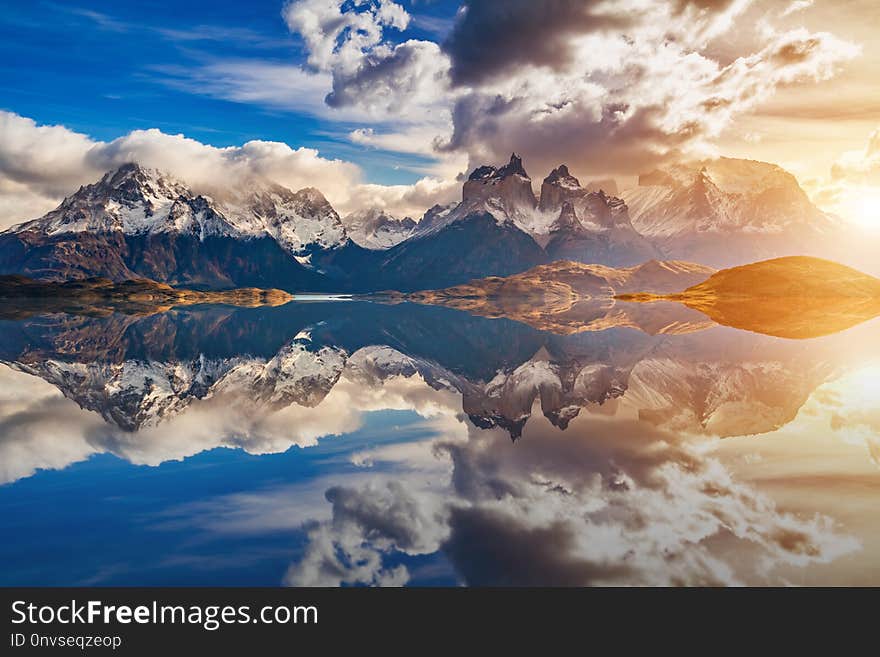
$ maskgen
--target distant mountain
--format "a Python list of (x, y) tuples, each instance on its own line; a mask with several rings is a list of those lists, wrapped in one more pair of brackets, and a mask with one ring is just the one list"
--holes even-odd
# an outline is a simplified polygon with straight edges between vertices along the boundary
[(600, 191), (592, 192), (582, 187), (565, 165), (561, 165), (544, 179), (540, 192), (540, 202), (534, 195), (531, 179), (526, 172), (521, 158), (513, 153), (508, 164), (500, 168), (485, 166), (476, 168), (464, 185), (462, 202), (450, 215), (448, 223), (478, 213), (490, 213), (501, 226), (515, 227), (532, 238), (544, 250), (547, 260), (566, 259), (587, 263), (598, 263), (616, 266), (632, 265), (661, 255), (660, 251), (633, 229), (625, 203)]
[(453, 208), (433, 209), (422, 220), (410, 238), (389, 249), (378, 273), (382, 287), (408, 291), (453, 285), (475, 278), (515, 274), (536, 265), (559, 259), (623, 266), (633, 265), (660, 256), (660, 251), (633, 229), (625, 204), (619, 199), (584, 189), (563, 164), (543, 181), (539, 202), (520, 157), (514, 153), (503, 167), (482, 166), (475, 169), (464, 184), (461, 202)]
[(459, 204), (432, 207), (421, 219), (398, 219), (374, 208), (352, 213), (342, 220), (321, 192), (311, 187), (295, 192), (265, 179), (251, 178), (231, 188), (197, 192), (171, 176), (130, 163), (106, 174), (100, 181), (79, 189), (48, 214), (0, 233), (0, 273), (57, 281), (98, 276), (116, 281), (145, 277), (175, 286), (203, 289), (250, 287), (305, 291), (362, 292), (393, 289), (407, 292), (448, 287), (491, 276), (507, 276), (559, 260), (626, 268), (648, 261), (683, 260), (722, 267), (786, 253), (816, 253), (826, 250), (836, 221), (813, 206), (792, 176), (773, 164), (725, 159), (675, 166), (643, 176), (637, 189), (625, 192), (622, 199), (609, 194), (613, 181), (598, 181), (585, 186), (562, 164), (542, 181), (538, 197), (521, 158), (514, 153), (504, 167), (479, 166), (465, 180)]
[(626, 204), (621, 199), (607, 196), (604, 191), (591, 192), (581, 187), (578, 179), (571, 175), (566, 165), (560, 165), (542, 183), (540, 208), (542, 212), (558, 215), (548, 228), (545, 249), (550, 259), (567, 259), (587, 263), (598, 263), (616, 266), (626, 266), (661, 257), (661, 252), (644, 237), (636, 231), (631, 222)]
[(144, 277), (172, 284), (212, 288), (251, 286), (307, 290), (331, 289), (335, 287), (322, 270), (322, 260), (337, 251), (360, 248), (351, 243), (336, 212), (317, 189), (305, 189), (295, 193), (268, 181), (253, 179), (235, 190), (225, 190), (213, 196), (197, 194), (183, 183), (167, 175), (131, 163), (106, 174), (99, 182), (81, 188), (44, 217), (18, 225), (0, 234), (0, 273), (11, 273), (51, 280), (101, 276), (116, 280)]
[(420, 227), (412, 237), (388, 250), (377, 273), (380, 287), (405, 291), (445, 286), (492, 274), (503, 275), (517, 272), (544, 261), (546, 256), (540, 245), (519, 226), (536, 210), (537, 202), (531, 188), (531, 183), (518, 157), (513, 154), (509, 164), (499, 169), (489, 166), (477, 168), (464, 184), (462, 201), (452, 208), (433, 208), (420, 223)]
[(449, 226), (477, 215), (490, 215), (500, 227), (513, 227), (528, 235), (540, 230), (542, 219), (537, 211), (538, 203), (532, 188), (532, 182), (525, 170), (521, 158), (513, 153), (508, 164), (498, 168), (491, 166), (480, 166), (473, 171), (463, 185), (461, 202), (448, 208), (433, 207), (419, 223), (420, 228), (413, 237), (418, 238), (438, 232)]
[(191, 235), (203, 241), (213, 237), (255, 238), (270, 236), (291, 253), (302, 257), (315, 248), (334, 248), (344, 245), (348, 239), (340, 218), (318, 190), (309, 187), (296, 193), (269, 181), (256, 178), (247, 181), (238, 188), (224, 190), (213, 196), (197, 195), (183, 183), (161, 172), (130, 163), (108, 173), (97, 183), (86, 186), (64, 200), (60, 206), (43, 217), (14, 227), (13, 232), (39, 232), (49, 236), (77, 233), (119, 233), (132, 236), (158, 235), (172, 233)]
[(521, 158), (514, 153), (507, 165), (497, 168), (490, 166), (482, 166), (474, 170), (464, 184), (462, 205), (460, 213), (478, 210), (500, 211), (499, 221), (510, 220), (527, 229), (532, 219), (532, 214), (538, 203), (533, 191), (530, 178), (526, 172)]
[(836, 220), (813, 205), (793, 175), (776, 165), (748, 160), (721, 158), (673, 166), (640, 176), (638, 187), (623, 192), (635, 229), (659, 247), (667, 257), (689, 259), (717, 266), (727, 266), (783, 255), (828, 253), (830, 237), (838, 227)]
[(343, 218), (343, 223), (350, 238), (364, 248), (379, 250), (387, 249), (413, 236), (420, 224), (409, 217), (401, 219), (394, 218), (378, 208), (355, 211)]

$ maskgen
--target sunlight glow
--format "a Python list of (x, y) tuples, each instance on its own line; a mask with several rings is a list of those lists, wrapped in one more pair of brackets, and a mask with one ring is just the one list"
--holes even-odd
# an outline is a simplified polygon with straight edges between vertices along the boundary
[(865, 187), (854, 191), (850, 200), (844, 202), (844, 208), (845, 216), (858, 225), (870, 229), (880, 231), (880, 188), (872, 187)]
[(876, 407), (877, 400), (880, 399), (880, 363), (872, 362), (840, 380), (836, 384), (842, 394), (842, 399), (846, 401), (846, 409), (851, 410), (870, 410)]

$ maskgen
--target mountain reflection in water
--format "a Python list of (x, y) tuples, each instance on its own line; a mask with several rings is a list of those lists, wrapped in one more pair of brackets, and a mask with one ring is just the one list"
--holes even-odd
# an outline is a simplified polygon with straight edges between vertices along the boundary
[[(0, 322), (0, 478), (0, 501), (5, 535), (3, 584), (435, 584), (503, 585), (864, 583), (880, 566), (880, 533), (874, 509), (880, 499), (880, 428), (876, 320), (818, 340), (787, 340), (714, 325), (698, 312), (672, 303), (567, 307), (558, 321), (512, 312), (520, 321), (425, 305), (338, 301), (256, 308), (198, 307), (147, 316), (47, 314)], [(569, 330), (586, 316), (591, 330)]]

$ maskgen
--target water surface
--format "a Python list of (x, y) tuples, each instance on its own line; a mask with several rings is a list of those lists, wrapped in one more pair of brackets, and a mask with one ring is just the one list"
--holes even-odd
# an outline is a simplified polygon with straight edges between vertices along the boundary
[(594, 321), (582, 332), (567, 324), (480, 317), (446, 307), (314, 299), (275, 308), (198, 307), (145, 316), (47, 314), (0, 321), (0, 520), (2, 531), (0, 584), (127, 585), (305, 585), (880, 584), (880, 346), (877, 320), (820, 339), (788, 340), (665, 315), (670, 309), (643, 307), (625, 322)]

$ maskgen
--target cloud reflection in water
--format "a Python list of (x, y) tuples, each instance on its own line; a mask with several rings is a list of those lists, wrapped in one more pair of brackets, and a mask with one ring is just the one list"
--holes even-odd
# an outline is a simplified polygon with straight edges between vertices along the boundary
[(788, 341), (716, 327), (684, 335), (650, 335), (629, 328), (561, 336), (502, 319), (481, 319), (443, 308), (365, 304), (309, 304), (308, 308), (196, 310), (138, 319), (42, 317), (5, 323), (0, 414), (2, 478), (11, 483), (45, 469), (60, 469), (105, 452), (133, 463), (159, 467), (222, 446), (252, 454), (278, 454), (294, 446), (314, 448), (360, 431), (372, 413), (394, 409), (426, 418), (422, 425), (409, 424), (403, 442), (352, 445), (308, 479), (252, 481), (250, 491), (186, 500), (156, 513), (161, 526), (191, 527), (212, 535), (249, 535), (303, 529), (305, 542), (282, 580), (291, 585), (404, 584), (413, 580), (413, 559), (436, 558), (451, 564), (455, 581), (467, 584), (778, 584), (790, 581), (790, 571), (829, 563), (860, 550), (861, 539), (827, 514), (792, 512), (732, 470), (727, 459), (713, 453), (719, 437), (761, 434), (764, 441), (793, 421), (818, 388), (832, 402), (819, 410), (831, 428), (858, 427), (875, 446), (877, 427), (870, 403), (860, 409), (840, 402), (828, 385), (865, 358), (872, 328), (816, 341)]

